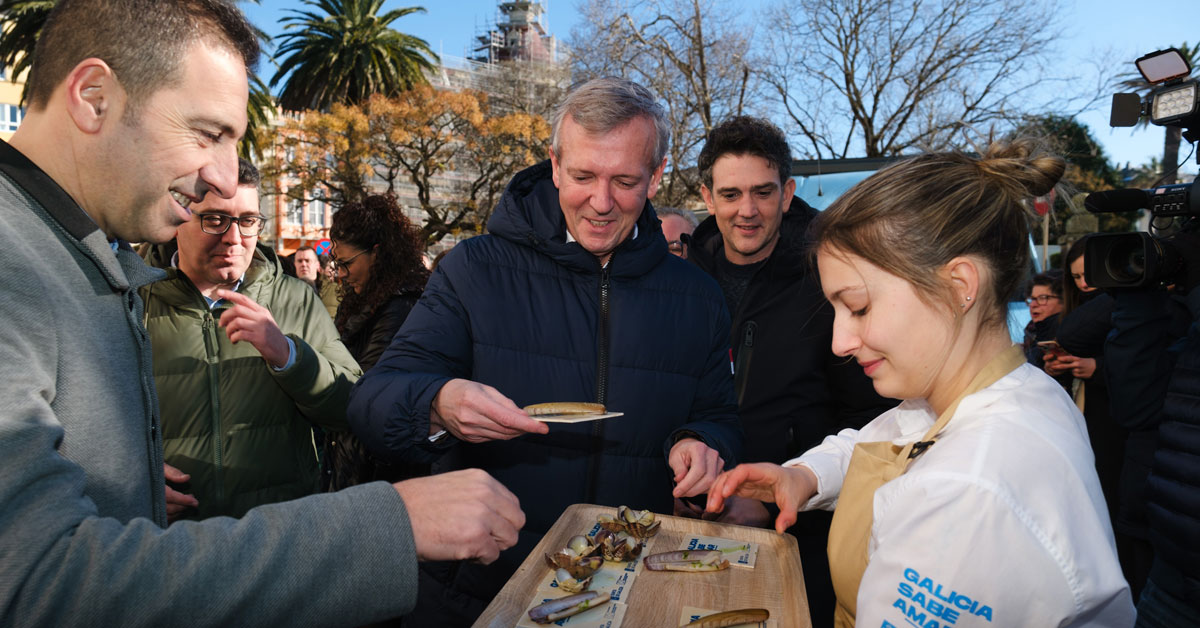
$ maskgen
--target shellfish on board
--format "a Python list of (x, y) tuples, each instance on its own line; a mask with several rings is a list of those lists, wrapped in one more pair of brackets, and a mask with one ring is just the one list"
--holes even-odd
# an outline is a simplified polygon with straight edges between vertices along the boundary
[(685, 625), (680, 628), (725, 628), (749, 624), (762, 625), (770, 617), (770, 613), (767, 609), (754, 608), (750, 609), (742, 609), (720, 612), (702, 617)]
[(603, 528), (612, 532), (619, 532), (623, 531), (640, 540), (645, 540), (657, 534), (661, 524), (661, 520), (657, 520), (653, 512), (648, 510), (635, 511), (623, 505), (618, 507), (615, 517), (605, 514), (599, 515), (598, 522)]
[(723, 558), (723, 553), (719, 550), (681, 550), (650, 555), (642, 559), (646, 569), (654, 571), (676, 571), (695, 572), (716, 571), (726, 569), (729, 565), (729, 561)]
[(531, 620), (540, 624), (548, 624), (582, 612), (608, 602), (612, 598), (609, 592), (603, 592), (589, 591), (548, 601), (529, 610), (528, 613)]
[(580, 592), (589, 588), (593, 574), (603, 565), (604, 558), (601, 554), (601, 548), (585, 536), (578, 535), (569, 539), (568, 546), (552, 554), (545, 554), (547, 564), (555, 570), (555, 577), (560, 588), (570, 592)]
[(592, 538), (592, 542), (601, 549), (605, 560), (617, 562), (626, 562), (637, 559), (644, 547), (644, 541), (633, 536), (624, 530), (615, 532), (605, 529), (600, 529)]

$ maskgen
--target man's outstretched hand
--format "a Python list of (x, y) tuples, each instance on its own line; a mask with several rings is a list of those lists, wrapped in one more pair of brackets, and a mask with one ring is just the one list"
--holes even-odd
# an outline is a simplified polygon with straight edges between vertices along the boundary
[(501, 552), (517, 543), (519, 529), (526, 523), (517, 497), (483, 470), (469, 469), (403, 481), (392, 485), (405, 503), (416, 545), (418, 560), (425, 561), (460, 560), (477, 560), (486, 564), (495, 561)]

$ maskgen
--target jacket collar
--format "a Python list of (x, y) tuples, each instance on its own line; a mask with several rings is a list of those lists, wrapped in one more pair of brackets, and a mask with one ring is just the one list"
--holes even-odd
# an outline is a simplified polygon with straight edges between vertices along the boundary
[[(567, 242), (565, 218), (558, 200), (558, 191), (553, 182), (551, 163), (547, 160), (519, 172), (508, 185), (487, 225), (489, 232), (497, 237), (537, 250), (553, 259), (557, 263), (576, 272), (597, 273), (601, 267), (598, 259), (576, 242)], [(641, 276), (663, 261), (668, 253), (660, 222), (648, 200), (636, 223), (638, 237), (626, 240), (615, 249), (609, 265), (609, 273), (615, 277)]]
[(94, 232), (99, 231), (99, 227), (82, 209), (78, 204), (58, 183), (20, 152), (9, 144), (0, 139), (0, 169), (37, 202), (74, 238), (81, 241)]
[(127, 243), (122, 242), (114, 249), (98, 226), (78, 204), (57, 182), (19, 151), (6, 142), (0, 139), (0, 171), (34, 200), (75, 242), (79, 249), (99, 267), (110, 286), (119, 291), (134, 289), (161, 278), (163, 273), (145, 268), (139, 261)]
[[(195, 298), (199, 293), (187, 276), (170, 262), (178, 249), (176, 240), (167, 243), (150, 247), (143, 252), (145, 263), (153, 267), (167, 270), (165, 281), (153, 291), (156, 295), (169, 300), (173, 305), (180, 306), (195, 302)], [(258, 243), (250, 264), (243, 276), (238, 291), (256, 301), (261, 303), (261, 291), (284, 273), (277, 255), (270, 247)]]

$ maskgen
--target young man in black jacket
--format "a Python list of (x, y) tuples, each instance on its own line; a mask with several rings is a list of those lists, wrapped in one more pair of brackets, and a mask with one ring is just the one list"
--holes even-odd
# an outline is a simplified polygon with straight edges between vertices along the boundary
[[(843, 428), (860, 428), (895, 403), (877, 396), (869, 379), (855, 363), (836, 356), (831, 351), (833, 311), (822, 294), (816, 270), (809, 260), (805, 232), (817, 211), (793, 195), (796, 183), (790, 176), (791, 154), (782, 131), (765, 120), (741, 116), (727, 120), (712, 130), (698, 160), (702, 179), (701, 194), (711, 215), (693, 233), (689, 260), (713, 276), (720, 284), (732, 316), (731, 344), (739, 411), (745, 428), (745, 461), (782, 463)], [(831, 513), (816, 511), (802, 514), (791, 531), (799, 540), (811, 614), (816, 625), (832, 619), (834, 599), (825, 552)], [(774, 516), (760, 503), (745, 499), (728, 508), (722, 519), (730, 522), (770, 527)]]

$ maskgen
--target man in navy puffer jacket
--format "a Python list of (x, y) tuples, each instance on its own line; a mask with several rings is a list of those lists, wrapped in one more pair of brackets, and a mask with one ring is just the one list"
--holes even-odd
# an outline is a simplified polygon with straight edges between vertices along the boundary
[[(668, 137), (662, 110), (648, 91), (626, 80), (597, 79), (572, 92), (553, 117), (552, 158), (515, 176), (488, 224), (490, 234), (462, 242), (445, 257), (389, 349), (354, 390), (348, 417), (355, 431), (378, 455), (415, 462), (435, 462), (435, 470), (485, 468), (519, 497), (528, 519), (517, 545), (491, 565), (431, 563), (422, 568), (420, 604), (405, 625), (469, 625), (566, 507), (575, 503), (594, 503), (671, 513), (673, 498), (703, 494), (717, 474), (740, 457), (743, 435), (737, 416), (729, 358), (729, 315), (716, 282), (669, 252), (650, 201), (662, 179)], [(551, 401), (594, 401), (625, 415), (588, 423), (547, 425), (530, 419), (519, 407)]]

